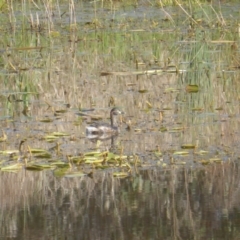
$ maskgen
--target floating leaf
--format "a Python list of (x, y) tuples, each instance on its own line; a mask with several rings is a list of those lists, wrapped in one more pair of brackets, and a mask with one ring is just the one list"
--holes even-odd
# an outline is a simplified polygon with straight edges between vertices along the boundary
[(219, 158), (211, 158), (210, 161), (212, 162), (216, 162), (219, 163), (223, 161)]
[(105, 151), (100, 153), (96, 156), (104, 156), (102, 157), (107, 156), (110, 154), (114, 154), (108, 151)]
[(192, 144), (184, 144), (180, 147), (183, 149), (195, 149), (196, 146)]
[(45, 140), (49, 142), (52, 141), (57, 140), (55, 139), (60, 139), (58, 138), (60, 137), (52, 135), (48, 135), (44, 137)]
[(93, 158), (87, 158), (85, 161), (86, 164), (96, 164), (101, 163), (105, 160), (102, 158), (97, 158), (91, 157)]
[(43, 153), (48, 152), (44, 149), (42, 149), (38, 148), (40, 149), (34, 148), (29, 148), (30, 152), (34, 154), (35, 153)]
[(180, 90), (178, 89), (172, 88), (169, 88), (165, 89), (164, 93), (165, 91), (165, 93), (172, 92), (178, 92)]
[(145, 93), (149, 91), (146, 89), (141, 89), (137, 91), (140, 93)]
[(8, 165), (1, 168), (2, 171), (16, 170), (21, 169), (23, 165), (19, 163), (13, 163), (15, 164)]
[(141, 132), (143, 130), (141, 129), (137, 128), (139, 129), (134, 129), (135, 132)]
[(0, 151), (0, 154), (6, 155), (10, 155), (16, 153), (16, 154), (19, 153), (19, 150), (6, 150), (4, 151)]
[(199, 155), (203, 155), (209, 153), (208, 151), (200, 150), (199, 152), (195, 152), (195, 154)]
[(184, 130), (186, 128), (182, 127), (175, 127), (173, 128), (168, 130), (168, 132), (172, 133), (176, 132), (180, 132)]
[(199, 163), (203, 164), (201, 165), (206, 165), (210, 164), (210, 161), (208, 160), (200, 160)]
[(51, 158), (52, 157), (50, 153), (48, 152), (42, 152), (44, 153), (40, 153), (34, 154), (34, 157), (39, 158)]
[(100, 153), (101, 155), (101, 152), (99, 151), (94, 151), (92, 152), (88, 152), (83, 155), (86, 156), (99, 156)]
[(148, 108), (152, 108), (152, 104), (148, 101), (146, 101), (147, 106)]
[(177, 165), (185, 165), (187, 163), (184, 161), (178, 161), (174, 163)]
[(46, 123), (53, 122), (53, 119), (49, 118), (44, 118), (46, 119), (41, 119), (38, 121)]
[(84, 157), (82, 156), (72, 156), (70, 159), (72, 162), (80, 164), (79, 163), (83, 161), (84, 161)]
[(162, 132), (166, 132), (167, 130), (167, 128), (162, 126), (163, 127), (160, 127), (159, 131)]
[(115, 155), (115, 159), (120, 160), (126, 160), (128, 157), (129, 156), (123, 155)]
[(158, 151), (154, 152), (154, 154), (158, 157), (162, 156), (162, 152)]
[(172, 71), (165, 70), (165, 71), (162, 69), (155, 69), (153, 70), (138, 71), (126, 72), (102, 72), (101, 71), (100, 76), (106, 76), (111, 75), (120, 76), (137, 75), (158, 75), (163, 73), (164, 72), (176, 72), (176, 70), (174, 71), (170, 70)]
[(57, 31), (50, 31), (50, 36), (53, 37), (59, 37), (60, 35), (61, 34)]
[(55, 136), (60, 137), (65, 136), (69, 136), (70, 134), (62, 132), (53, 132), (52, 135)]
[(117, 172), (113, 173), (114, 178), (115, 177), (122, 178), (128, 177), (129, 174), (125, 172)]
[(54, 166), (61, 168), (69, 168), (69, 166), (70, 168), (69, 163), (64, 162), (60, 160), (58, 161), (53, 162), (49, 165)]
[(67, 109), (59, 109), (61, 110), (57, 110), (56, 109), (55, 114), (60, 114), (68, 112), (67, 111)]
[(28, 164), (25, 168), (28, 170), (37, 171), (41, 171), (45, 169), (50, 169), (51, 167), (51, 165), (43, 163), (42, 164), (40, 163), (38, 164)]
[(4, 170), (2, 170), (2, 171), (10, 173), (18, 173), (19, 171), (19, 169), (8, 169), (10, 170), (6, 169)]
[(199, 112), (201, 112), (205, 109), (200, 107), (194, 107), (196, 108), (192, 108), (192, 111)]
[(186, 91), (190, 93), (195, 93), (199, 91), (199, 89), (198, 85), (187, 85), (186, 87)]
[(187, 151), (177, 151), (172, 154), (174, 155), (188, 155), (190, 153)]
[(68, 178), (79, 177), (86, 176), (86, 174), (82, 172), (71, 172), (73, 173), (69, 173), (64, 176)]
[(35, 164), (34, 165), (34, 166), (43, 168), (44, 169), (49, 169), (54, 167), (52, 166), (48, 163), (37, 163)]
[(67, 172), (68, 172), (70, 167), (69, 168), (69, 164), (68, 163), (68, 167), (58, 168), (55, 170), (54, 169), (54, 173), (53, 171), (55, 177), (60, 177), (65, 176)]
[(115, 159), (117, 155), (111, 152), (109, 152), (107, 156), (107, 160)]

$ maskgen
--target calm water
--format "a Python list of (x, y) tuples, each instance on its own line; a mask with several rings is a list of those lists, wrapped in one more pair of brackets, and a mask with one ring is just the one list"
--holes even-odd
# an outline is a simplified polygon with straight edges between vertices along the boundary
[[(240, 90), (239, 53), (239, 4), (203, 5), (201, 9), (183, 8), (188, 12), (192, 11), (191, 18), (180, 8), (158, 8), (144, 4), (122, 8), (116, 4), (102, 7), (89, 3), (77, 2), (73, 5), (45, 5), (41, 10), (32, 5), (25, 15), (19, 14), (19, 4), (13, 7), (11, 13), (1, 16), (6, 34), (1, 43), (1, 94), (0, 103), (2, 136), (0, 140), (1, 169), (0, 174), (0, 194), (1, 218), (0, 239), (199, 239), (239, 239), (239, 209), (239, 165), (240, 123), (239, 94)], [(117, 139), (97, 142), (85, 138), (85, 127), (97, 117), (107, 122), (110, 109), (115, 105), (120, 106), (125, 112), (120, 134)], [(71, 162), (71, 156), (80, 156), (95, 150), (110, 151), (130, 158), (128, 164), (85, 165)], [(29, 163), (45, 164), (46, 169), (39, 171), (25, 170)], [(41, 158), (34, 156), (33, 149), (45, 149), (50, 155)], [(148, 71), (154, 69), (167, 71), (160, 74), (136, 74), (136, 71)], [(122, 179), (114, 177), (115, 172), (123, 172), (128, 176)], [(189, 85), (197, 85), (199, 90), (193, 93), (188, 90)], [(54, 139), (54, 132), (67, 134)], [(176, 68), (178, 73), (167, 70)], [(25, 140), (23, 144), (19, 152), (19, 144)], [(2, 167), (13, 166), (10, 170)], [(94, 11), (95, 6), (101, 10)], [(79, 173), (75, 177), (71, 173)]]
[[(1, 204), (2, 208), (1, 215), (2, 219), (1, 238), (18, 239), (181, 239), (235, 239), (239, 226), (239, 165), (232, 162), (215, 165), (194, 169), (178, 168), (174, 166), (162, 171), (155, 167), (138, 173), (131, 177), (124, 179), (117, 179), (104, 172), (95, 174), (93, 178), (86, 177), (75, 179), (69, 178), (56, 179), (51, 172), (34, 173), (30, 172), (21, 172), (21, 178), (11, 173), (1, 173)], [(12, 184), (16, 187), (5, 188)]]

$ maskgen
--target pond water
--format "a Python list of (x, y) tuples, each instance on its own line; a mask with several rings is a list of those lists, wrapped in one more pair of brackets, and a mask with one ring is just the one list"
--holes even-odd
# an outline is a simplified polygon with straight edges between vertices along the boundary
[[(114, 3), (70, 1), (66, 4), (60, 1), (29, 4), (24, 1), (7, 6), (8, 10), (1, 12), (2, 30), (5, 34), (1, 43), (1, 68), (0, 72), (1, 90), (0, 103), (2, 134), (0, 142), (1, 169), (0, 173), (1, 239), (239, 239), (239, 174), (240, 114), (239, 102), (240, 56), (239, 3), (212, 3), (166, 7), (141, 2), (124, 5), (118, 1)], [(109, 122), (109, 112), (116, 105), (126, 113), (122, 116), (119, 136), (104, 140), (86, 138), (86, 126), (94, 122)]]

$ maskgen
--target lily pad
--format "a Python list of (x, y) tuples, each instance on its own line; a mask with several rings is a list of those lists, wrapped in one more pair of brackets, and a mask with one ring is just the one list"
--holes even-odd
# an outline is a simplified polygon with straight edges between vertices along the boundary
[(57, 137), (69, 136), (70, 134), (62, 132), (54, 132), (50, 134)]
[(17, 170), (21, 169), (23, 165), (20, 163), (15, 163), (10, 165), (9, 165), (2, 167), (1, 166), (1, 171)]
[(93, 158), (87, 158), (85, 162), (87, 164), (96, 164), (101, 163), (105, 160), (102, 158), (97, 158), (91, 157)]
[(124, 178), (129, 176), (129, 174), (125, 172), (115, 172), (114, 171), (113, 176), (119, 178)]
[(29, 149), (32, 154), (37, 153), (45, 153), (46, 151), (47, 150), (43, 149), (38, 148), (40, 149), (36, 148), (29, 148)]
[(197, 93), (199, 90), (199, 86), (197, 85), (187, 85), (186, 87), (186, 91), (190, 93)]
[(19, 153), (19, 150), (6, 150), (4, 151), (0, 151), (0, 154), (7, 155), (13, 154), (16, 153), (16, 154)]
[(55, 170), (54, 169), (54, 173), (53, 171), (55, 177), (62, 177), (66, 175), (66, 174), (69, 170), (69, 165), (68, 163), (68, 167), (58, 168)]
[(65, 177), (69, 178), (80, 177), (85, 176), (88, 174), (81, 172), (71, 172), (73, 173), (69, 173), (65, 175)]
[(47, 164), (29, 164), (25, 167), (27, 170), (36, 171), (41, 171), (45, 169), (50, 169), (51, 167), (51, 165)]
[(184, 144), (180, 147), (183, 149), (195, 149), (196, 146), (192, 144)]
[(188, 155), (190, 153), (187, 151), (177, 151), (172, 154), (174, 155)]

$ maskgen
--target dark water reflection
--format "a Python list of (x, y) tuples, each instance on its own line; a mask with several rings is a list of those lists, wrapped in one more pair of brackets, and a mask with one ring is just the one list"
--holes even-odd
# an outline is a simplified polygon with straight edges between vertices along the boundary
[(238, 163), (227, 162), (223, 164), (215, 164), (193, 170), (174, 166), (163, 171), (156, 168), (142, 171), (134, 177), (123, 179), (112, 178), (111, 174), (100, 172), (93, 174), (93, 178), (86, 177), (78, 178), (68, 178), (56, 179), (51, 172), (27, 172), (16, 175), (1, 172), (0, 178), (1, 190), (1, 216), (2, 220), (0, 238), (17, 239), (237, 239), (240, 219), (239, 210), (239, 181), (240, 176)]

